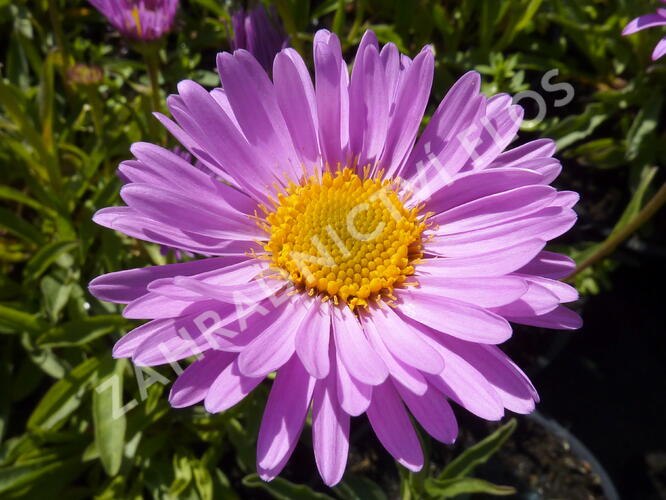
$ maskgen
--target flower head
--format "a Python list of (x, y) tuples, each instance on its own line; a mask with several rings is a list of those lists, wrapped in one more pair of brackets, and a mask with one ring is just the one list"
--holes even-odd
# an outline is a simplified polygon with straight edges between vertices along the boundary
[(104, 75), (102, 68), (95, 66), (90, 66), (80, 63), (78, 63), (68, 68), (67, 73), (68, 83), (84, 86), (93, 86), (98, 85), (103, 81)]
[[(623, 29), (622, 36), (630, 35), (644, 29), (666, 25), (666, 8), (657, 8), (655, 14), (647, 14), (634, 19)], [(666, 54), (666, 35), (658, 43), (655, 47), (652, 54), (652, 60), (655, 61)], [(665, 4), (666, 0), (660, 0)]]
[(208, 412), (222, 412), (239, 402), (272, 372), (277, 372), (262, 420), (257, 443), (257, 467), (264, 480), (278, 475), (295, 447), (310, 407), (316, 464), (325, 482), (331, 486), (341, 479), (347, 460), (350, 418), (365, 413), (381, 443), (405, 468), (420, 470), (424, 458), (408, 412), (436, 439), (451, 444), (458, 432), (451, 401), (486, 419), (499, 420), (506, 410), (530, 413), (539, 397), (526, 376), (497, 346), (512, 335), (510, 322), (559, 329), (578, 329), (581, 318), (560, 304), (577, 300), (576, 290), (558, 280), (574, 270), (569, 258), (544, 250), (546, 243), (574, 225), (577, 194), (548, 186), (561, 170), (552, 140), (537, 140), (503, 152), (515, 137), (523, 114), (504, 93), (488, 99), (480, 93), (480, 75), (468, 72), (450, 90), (417, 139), (433, 80), (434, 56), (427, 46), (412, 60), (390, 43), (380, 48), (372, 31), (364, 34), (350, 76), (336, 35), (322, 29), (314, 37), (315, 86), (299, 54), (288, 48), (275, 57), (273, 82), (247, 50), (218, 54), (218, 68), (223, 87), (209, 92), (192, 81), (182, 81), (167, 103), (176, 121), (157, 115), (165, 126), (215, 177), (204, 173), (177, 155), (153, 144), (134, 144), (135, 158), (119, 168), (130, 181), (120, 192), (127, 206), (101, 209), (94, 220), (133, 237), (212, 256), (190, 262), (116, 272), (94, 279), (89, 288), (97, 298), (126, 304), (125, 317), (152, 320), (124, 336), (114, 347), (114, 357), (131, 357), (138, 366), (158, 365), (200, 355), (173, 384), (169, 401), (177, 408), (203, 402)]
[(266, 71), (270, 73), (275, 55), (282, 49), (288, 46), (289, 38), (284, 32), (274, 9), (270, 11), (270, 17), (261, 2), (249, 11), (239, 9), (232, 13), (232, 20), (233, 36), (231, 40), (232, 50), (246, 49), (255, 57)]
[(132, 39), (143, 41), (150, 41), (158, 39), (172, 30), (179, 0), (89, 0), (92, 5), (104, 15), (113, 26), (125, 36)]

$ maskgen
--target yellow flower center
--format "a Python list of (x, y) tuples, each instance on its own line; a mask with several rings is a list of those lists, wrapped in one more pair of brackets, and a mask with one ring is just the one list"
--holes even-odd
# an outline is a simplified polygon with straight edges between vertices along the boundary
[(320, 294), (336, 301), (346, 302), (352, 310), (358, 306), (368, 306), (370, 300), (391, 300), (394, 288), (406, 284), (406, 278), (414, 273), (414, 261), (421, 257), (421, 235), (426, 226), (427, 215), (419, 216), (420, 207), (406, 209), (398, 194), (399, 182), (361, 177), (346, 167), (336, 172), (311, 177), (300, 184), (291, 184), (279, 194), (273, 211), (263, 208), (266, 213), (264, 228), (270, 233), (270, 239), (264, 246), (276, 268), (299, 289), (307, 291), (311, 295)]

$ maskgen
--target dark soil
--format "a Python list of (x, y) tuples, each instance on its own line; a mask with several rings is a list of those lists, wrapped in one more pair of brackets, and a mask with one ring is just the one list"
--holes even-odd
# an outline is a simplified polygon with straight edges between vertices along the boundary
[(518, 492), (516, 498), (528, 500), (545, 499), (594, 500), (607, 498), (602, 488), (602, 478), (589, 461), (579, 455), (569, 439), (557, 435), (529, 418), (521, 417), (516, 431), (492, 461), (477, 471), (477, 475), (498, 484), (507, 484), (515, 487)]
[(614, 275), (615, 288), (609, 292), (589, 298), (584, 307), (585, 329), (569, 335), (570, 341), (547, 367), (531, 376), (543, 399), (539, 409), (570, 429), (597, 457), (613, 479), (623, 499), (666, 500), (666, 307), (663, 284), (666, 280), (666, 268), (662, 258), (642, 254), (639, 266), (622, 266)]

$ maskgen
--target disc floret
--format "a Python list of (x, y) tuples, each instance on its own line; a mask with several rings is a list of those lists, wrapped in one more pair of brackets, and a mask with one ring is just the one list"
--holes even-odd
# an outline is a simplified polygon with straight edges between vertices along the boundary
[(422, 256), (421, 236), (426, 226), (427, 216), (420, 216), (420, 207), (407, 208), (400, 197), (400, 181), (359, 175), (348, 167), (332, 173), (311, 176), (299, 184), (290, 183), (276, 198), (273, 211), (266, 210), (265, 227), (270, 234), (270, 239), (264, 246), (276, 268), (299, 289), (347, 304), (353, 309), (359, 306), (368, 306), (371, 300), (393, 299), (393, 289), (407, 284), (407, 278), (414, 274), (414, 262)]

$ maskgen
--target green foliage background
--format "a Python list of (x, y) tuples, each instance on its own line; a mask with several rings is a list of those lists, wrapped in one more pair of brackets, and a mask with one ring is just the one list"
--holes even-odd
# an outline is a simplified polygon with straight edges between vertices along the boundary
[[(266, 487), (253, 476), (255, 437), (268, 386), (225, 414), (209, 415), (200, 408), (171, 410), (165, 397), (175, 372), (169, 367), (137, 374), (128, 362), (111, 360), (112, 343), (135, 325), (121, 317), (118, 306), (97, 301), (85, 289), (91, 278), (110, 271), (169, 262), (156, 247), (95, 226), (90, 217), (99, 208), (119, 203), (116, 164), (130, 156), (129, 145), (139, 140), (175, 145), (152, 117), (150, 82), (141, 54), (109, 28), (104, 19), (83, 0), (0, 0), (0, 417), (0, 497), (5, 498), (175, 498), (250, 498), (260, 486), (277, 498), (386, 498), (386, 494), (369, 480), (349, 473), (341, 487), (327, 491), (315, 476), (301, 487), (280, 478)], [(608, 255), (629, 236), (649, 242), (657, 230), (648, 221), (665, 197), (653, 197), (663, 176), (656, 168), (666, 157), (666, 136), (663, 127), (666, 63), (650, 63), (649, 54), (664, 30), (649, 30), (623, 39), (620, 31), (632, 17), (653, 11), (657, 2), (645, 0), (547, 0), (476, 1), (280, 0), (274, 3), (293, 43), (309, 60), (314, 27), (329, 27), (340, 35), (349, 60), (365, 29), (373, 28), (381, 42), (391, 41), (413, 56), (423, 44), (432, 43), (438, 56), (430, 113), (456, 78), (471, 68), (481, 72), (486, 94), (534, 89), (547, 97), (548, 117), (534, 129), (523, 131), (522, 138), (549, 137), (556, 139), (565, 170), (558, 182), (561, 188), (582, 191), (581, 224), (559, 247), (586, 266), (574, 279), (582, 293), (599, 293), (613, 285), (613, 267), (624, 264)], [(219, 83), (213, 70), (215, 52), (229, 48), (229, 4), (216, 0), (183, 0), (176, 29), (159, 48), (161, 100), (175, 91), (177, 82), (188, 77), (210, 87)], [(555, 81), (573, 84), (575, 100), (560, 109), (540, 86), (541, 76), (552, 68), (560, 71)], [(73, 83), (67, 72), (76, 63), (101, 68), (101, 81), (88, 85)], [(430, 482), (433, 498), (446, 498), (446, 476)], [(135, 405), (121, 418), (113, 418), (113, 407)], [(404, 482), (406, 488), (418, 488), (418, 482)]]

